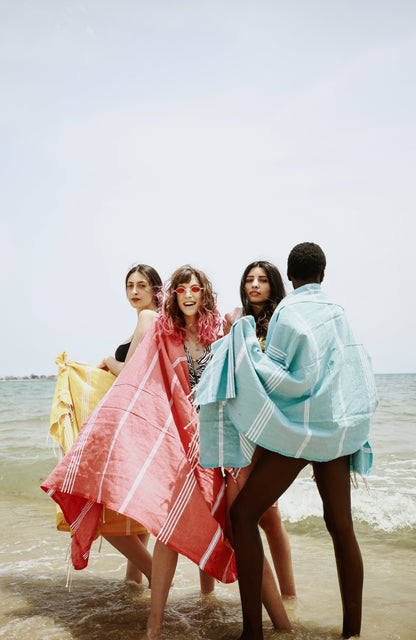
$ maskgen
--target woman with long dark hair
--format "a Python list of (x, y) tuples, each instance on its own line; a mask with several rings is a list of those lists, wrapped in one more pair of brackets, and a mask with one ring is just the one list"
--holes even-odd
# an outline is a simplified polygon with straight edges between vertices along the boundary
[[(265, 260), (256, 260), (248, 265), (244, 271), (240, 283), (240, 296), (243, 308), (237, 308), (225, 317), (226, 321), (224, 327), (225, 333), (229, 333), (232, 323), (243, 316), (254, 316), (256, 333), (262, 352), (264, 349), (268, 326), (274, 311), (285, 295), (285, 290), (281, 274), (275, 265)], [(266, 535), (274, 567), (277, 575), (282, 596), (287, 598), (296, 596), (295, 585), (289, 537), (282, 521), (277, 502), (263, 514), (259, 523)], [(256, 450), (249, 466), (236, 469), (229, 469), (227, 473), (227, 512), (232, 504), (247, 480), (261, 452)], [(274, 586), (274, 579), (271, 571), (266, 561), (263, 589), (263, 600), (266, 607), (270, 609)], [(231, 524), (227, 523), (230, 530)]]
[(156, 316), (156, 314), (161, 303), (162, 281), (158, 273), (154, 268), (147, 264), (139, 263), (130, 268), (125, 278), (125, 288), (127, 297), (131, 306), (136, 310), (137, 316), (137, 323), (133, 334), (121, 344), (117, 348), (114, 356), (106, 356), (101, 362), (98, 367), (109, 371), (117, 376), (121, 371), (126, 363), (131, 357), (147, 329)]
[[(130, 304), (137, 314), (137, 322), (133, 334), (116, 348), (114, 356), (106, 356), (97, 367), (109, 371), (118, 376), (135, 351), (147, 330), (155, 318), (161, 303), (162, 281), (157, 271), (150, 265), (139, 263), (130, 268), (125, 278), (125, 286), (126, 294)], [(143, 526), (142, 531), (136, 535), (105, 535), (106, 540), (128, 559), (125, 580), (140, 583), (142, 582), (142, 572), (147, 576), (150, 585), (151, 567), (151, 555), (146, 549), (150, 535)]]

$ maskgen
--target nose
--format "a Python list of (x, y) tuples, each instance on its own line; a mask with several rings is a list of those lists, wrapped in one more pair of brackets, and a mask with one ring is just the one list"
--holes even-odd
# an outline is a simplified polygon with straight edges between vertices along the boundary
[(257, 278), (255, 278), (254, 280), (253, 278), (252, 285), (254, 288), (258, 288), (259, 286), (259, 282)]
[(187, 287), (185, 293), (185, 297), (192, 298), (192, 292), (190, 287)]

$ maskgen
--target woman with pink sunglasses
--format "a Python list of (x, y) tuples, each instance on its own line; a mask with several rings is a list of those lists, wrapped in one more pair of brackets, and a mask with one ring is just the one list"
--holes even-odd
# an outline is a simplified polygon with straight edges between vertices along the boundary
[(202, 594), (212, 593), (216, 579), (226, 583), (236, 581), (235, 559), (232, 548), (225, 534), (225, 482), (219, 469), (204, 469), (199, 464), (198, 415), (193, 405), (192, 392), (211, 356), (211, 345), (219, 336), (222, 327), (211, 283), (202, 271), (186, 265), (175, 271), (168, 283), (162, 309), (149, 328), (135, 351), (100, 404), (83, 425), (78, 440), (41, 487), (59, 504), (73, 531), (71, 558), (76, 570), (86, 566), (97, 521), (104, 506), (142, 523), (157, 539), (154, 548), (151, 577), (151, 603), (145, 638), (154, 640), (159, 637), (166, 603), (180, 552), (199, 566)]

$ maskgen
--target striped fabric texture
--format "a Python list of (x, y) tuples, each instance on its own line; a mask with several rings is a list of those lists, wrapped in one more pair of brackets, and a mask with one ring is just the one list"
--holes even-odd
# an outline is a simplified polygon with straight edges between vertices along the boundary
[(214, 355), (202, 376), (197, 390), (196, 401), (200, 406), (201, 465), (207, 467), (248, 466), (256, 444), (284, 455), (314, 461), (328, 461), (344, 455), (351, 455), (351, 469), (363, 475), (368, 475), (371, 469), (372, 455), (368, 440), (371, 421), (377, 405), (377, 394), (369, 357), (362, 344), (357, 341), (343, 310), (339, 305), (330, 302), (318, 283), (298, 288), (281, 301), (270, 322), (264, 354), (256, 338), (253, 317), (244, 317), (233, 325), (229, 334), (213, 345)]
[(160, 334), (156, 320), (121, 373), (92, 414), (83, 424), (76, 442), (41, 487), (59, 504), (73, 532), (71, 555), (74, 568), (81, 569), (87, 565), (91, 545), (103, 506), (140, 522), (164, 543), (194, 561), (199, 567), (223, 582), (233, 582), (236, 578), (233, 550), (224, 535), (225, 519), (225, 485), (218, 469), (203, 469), (198, 463), (199, 440), (197, 416), (191, 404), (188, 365), (183, 346)]
[[(78, 436), (81, 425), (89, 416), (115, 381), (116, 377), (111, 373), (87, 364), (74, 361), (68, 358), (67, 353), (63, 352), (55, 359), (58, 366), (58, 374), (50, 417), (50, 435), (60, 446), (60, 457), (68, 453)], [(123, 535), (142, 534), (148, 532), (144, 526), (132, 519), (103, 507), (95, 533), (95, 537), (102, 535)], [(60, 507), (56, 504), (56, 525), (58, 530), (68, 532), (72, 529), (66, 521)]]
[(62, 352), (55, 361), (58, 366), (58, 373), (50, 417), (50, 428), (49, 432), (53, 439), (58, 443), (63, 454), (69, 451), (78, 436), (81, 425), (89, 416), (116, 379), (111, 373), (84, 363), (70, 360), (66, 352)]

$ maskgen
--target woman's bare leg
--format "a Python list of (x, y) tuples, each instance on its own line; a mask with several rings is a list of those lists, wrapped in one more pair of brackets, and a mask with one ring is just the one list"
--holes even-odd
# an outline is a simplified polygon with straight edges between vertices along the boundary
[(210, 575), (203, 570), (199, 569), (200, 582), (201, 594), (206, 595), (212, 593), (215, 589), (215, 578)]
[(159, 637), (166, 603), (176, 568), (178, 557), (178, 553), (158, 540), (155, 544), (153, 555), (151, 597), (151, 607), (144, 638), (151, 640), (155, 640)]
[(329, 462), (313, 464), (315, 478), (323, 503), (325, 523), (333, 541), (343, 608), (343, 624), (342, 637), (347, 638), (360, 635), (362, 608), (363, 571), (362, 559), (358, 543), (355, 536), (351, 511), (349, 455)]
[(289, 458), (267, 450), (263, 450), (262, 454), (253, 469), (246, 483), (235, 500), (231, 508), (231, 519), (234, 535), (234, 544), (243, 614), (243, 632), (240, 640), (263, 640), (261, 603), (263, 568), (263, 550), (258, 525), (260, 518), (287, 489), (307, 462), (305, 460)]
[[(128, 559), (131, 570), (132, 579), (137, 582), (138, 571), (142, 573), (147, 577), (150, 586), (151, 582), (152, 562), (152, 557), (142, 540), (136, 535), (132, 535), (128, 536), (105, 536), (105, 539)], [(146, 543), (148, 538), (148, 534), (144, 534)]]
[(286, 612), (280, 593), (278, 589), (274, 575), (268, 560), (264, 558), (263, 568), (262, 589), (261, 598), (264, 605), (273, 624), (276, 629), (291, 629), (291, 624)]
[(240, 489), (235, 479), (231, 474), (232, 473), (227, 472), (226, 477), (226, 502), (225, 525), (225, 532), (232, 545), (233, 543), (233, 534), (231, 521), (230, 516), (230, 510), (232, 505), (240, 490)]
[(282, 596), (291, 597), (296, 596), (296, 592), (291, 552), (290, 544), (288, 535), (281, 518), (279, 510), (277, 506), (271, 506), (262, 517), (259, 523), (266, 535), (274, 567), (277, 575)]
[[(134, 582), (141, 585), (143, 575), (141, 570), (132, 562), (129, 559), (127, 562), (125, 580), (127, 582)], [(149, 537), (149, 532), (144, 534), (138, 534), (138, 537), (141, 543), (146, 547), (148, 543)]]

